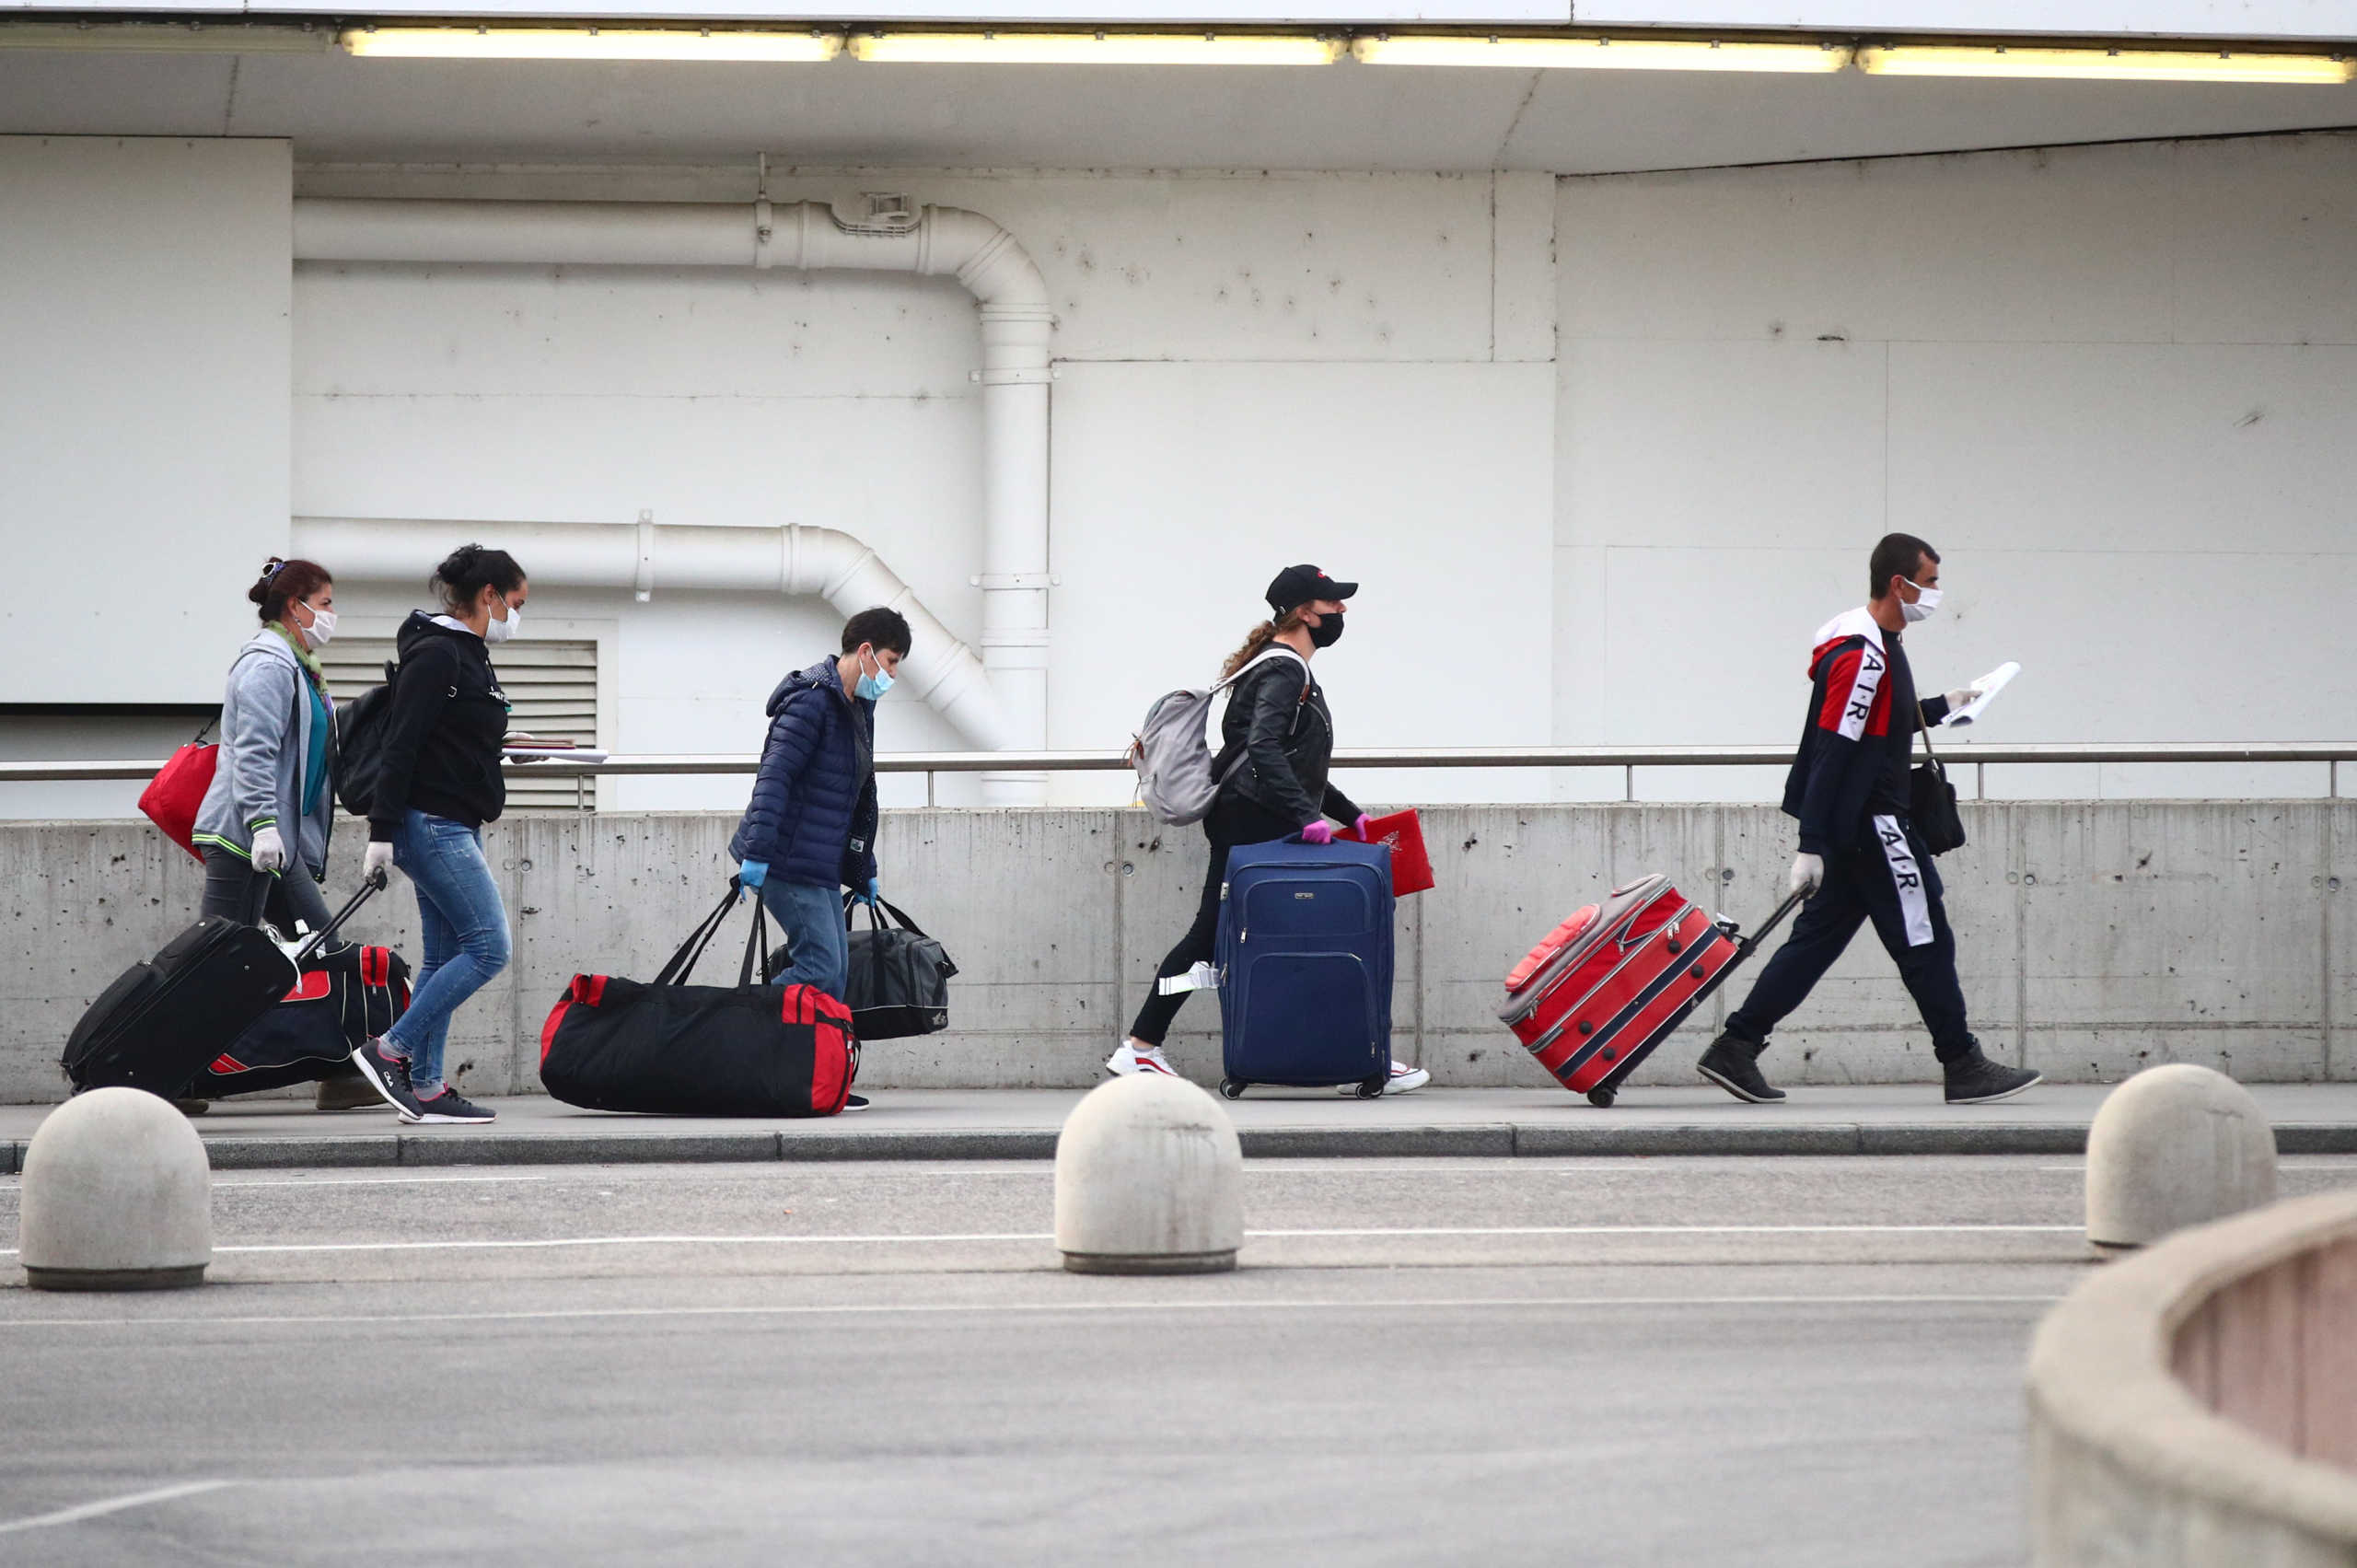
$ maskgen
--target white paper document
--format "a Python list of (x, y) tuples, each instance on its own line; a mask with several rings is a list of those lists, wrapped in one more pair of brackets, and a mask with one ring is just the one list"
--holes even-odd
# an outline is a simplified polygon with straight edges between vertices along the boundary
[(2020, 672), (2021, 667), (2017, 662), (2008, 661), (1971, 684), (1976, 694), (1971, 701), (1950, 713), (1944, 722), (1946, 727), (1959, 727), (1974, 723), (1991, 701)]

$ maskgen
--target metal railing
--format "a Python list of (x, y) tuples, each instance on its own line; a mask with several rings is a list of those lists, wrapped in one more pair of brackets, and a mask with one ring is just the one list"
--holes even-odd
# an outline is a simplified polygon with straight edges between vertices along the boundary
[[(1793, 755), (1789, 746), (1533, 747), (1340, 750), (1333, 766), (1351, 769), (1620, 769), (1624, 800), (1634, 800), (1635, 771), (1640, 768), (1785, 766)], [(2357, 761), (2357, 743), (2172, 743), (2128, 744), (2035, 743), (2004, 745), (1948, 744), (1941, 755), (1952, 772), (1973, 768), (1975, 796), (1985, 795), (1985, 769), (1991, 765), (2293, 763), (2326, 764), (2328, 797), (2339, 798), (2339, 765)], [(1043, 750), (1039, 751), (877, 753), (874, 761), (878, 772), (925, 774), (929, 806), (938, 774), (970, 772), (1124, 772), (1130, 765), (1119, 751)], [(618, 754), (595, 761), (550, 758), (507, 763), (511, 769), (577, 777), (581, 807), (588, 809), (587, 783), (596, 776), (649, 776), (754, 773), (761, 759), (755, 754)], [(160, 760), (0, 762), (0, 783), (145, 781), (164, 766)]]

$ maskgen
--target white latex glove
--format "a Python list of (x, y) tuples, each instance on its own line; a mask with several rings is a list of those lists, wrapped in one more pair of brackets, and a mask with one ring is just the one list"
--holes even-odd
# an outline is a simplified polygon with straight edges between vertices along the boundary
[(393, 847), (389, 842), (372, 842), (367, 845), (364, 857), (364, 881), (375, 882), (381, 877), (388, 877), (393, 864)]
[(282, 837), (274, 825), (266, 825), (255, 830), (252, 840), (250, 860), (254, 870), (273, 873), (280, 871), (286, 864), (286, 854)]
[(1791, 891), (1807, 896), (1816, 893), (1823, 884), (1825, 869), (1823, 858), (1819, 855), (1804, 852), (1796, 855), (1789, 873), (1789, 887)]
[(1976, 687), (1968, 687), (1945, 692), (1949, 714), (1953, 714), (1979, 697), (1980, 691)]

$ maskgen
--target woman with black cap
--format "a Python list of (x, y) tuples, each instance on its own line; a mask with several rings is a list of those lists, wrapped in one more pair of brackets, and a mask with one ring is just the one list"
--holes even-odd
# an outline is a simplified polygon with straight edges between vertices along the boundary
[[(1265, 593), (1272, 616), (1256, 626), (1222, 668), (1222, 679), (1234, 678), (1222, 724), (1223, 745), (1213, 770), (1224, 781), (1203, 825), (1210, 844), (1207, 872), (1195, 921), (1162, 962), (1159, 978), (1177, 978), (1214, 955), (1223, 885), (1230, 849), (1299, 835), (1311, 843), (1329, 842), (1335, 820), (1363, 827), (1366, 815), (1328, 779), (1334, 743), (1330, 711), (1309, 667), (1317, 651), (1338, 643), (1344, 630), (1344, 605), (1360, 585), (1336, 581), (1312, 564), (1286, 567)], [(1164, 1052), (1162, 1041), (1189, 993), (1164, 994), (1158, 989), (1147, 998), (1126, 1038), (1105, 1064), (1112, 1074), (1156, 1073), (1178, 1076)], [(1428, 1071), (1393, 1063), (1388, 1093), (1407, 1093), (1429, 1082)]]

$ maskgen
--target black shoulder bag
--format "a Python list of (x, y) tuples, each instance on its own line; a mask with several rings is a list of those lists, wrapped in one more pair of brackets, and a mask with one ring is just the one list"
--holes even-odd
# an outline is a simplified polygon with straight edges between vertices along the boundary
[(1927, 760), (1912, 767), (1910, 779), (1910, 819), (1925, 847), (1934, 857), (1961, 847), (1967, 842), (1954, 788), (1933, 750), (1919, 701), (1915, 705), (1916, 730), (1922, 741)]

